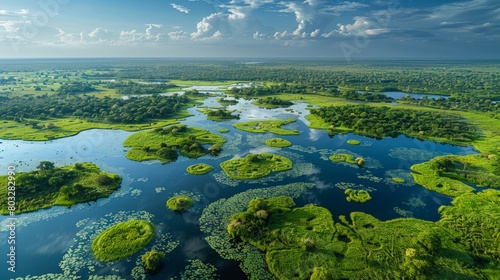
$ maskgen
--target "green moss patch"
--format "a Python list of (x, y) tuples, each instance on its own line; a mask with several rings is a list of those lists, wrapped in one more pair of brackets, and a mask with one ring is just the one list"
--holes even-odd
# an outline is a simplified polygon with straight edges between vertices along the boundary
[(347, 141), (348, 144), (353, 145), (359, 145), (360, 143), (360, 141), (353, 139), (351, 139)]
[(276, 120), (256, 121), (252, 121), (234, 124), (233, 126), (237, 129), (248, 132), (257, 133), (261, 133), (270, 132), (274, 134), (283, 135), (297, 135), (300, 133), (296, 130), (290, 130), (281, 128), (281, 126), (291, 123), (295, 122), (295, 119), (288, 120)]
[(92, 250), (95, 258), (101, 261), (111, 262), (127, 258), (138, 252), (148, 244), (155, 235), (155, 228), (153, 224), (147, 221), (141, 220), (129, 220), (131, 221), (122, 222), (107, 229), (96, 237), (92, 242)]
[[(16, 201), (17, 207), (14, 213), (19, 213), (30, 212), (52, 207), (57, 205), (70, 207), (76, 204), (93, 201), (109, 196), (120, 187), (121, 179), (117, 174), (111, 174), (101, 171), (97, 165), (90, 163), (79, 163), (72, 165), (56, 167), (50, 162), (42, 161), (36, 171), (22, 172), (16, 174)], [(7, 215), (9, 212), (7, 200), (8, 186), (8, 176), (0, 176), (0, 214)]]
[(364, 203), (372, 199), (368, 191), (364, 190), (359, 190), (349, 189), (349, 188), (345, 190), (344, 193), (346, 196), (346, 200), (349, 202), (353, 201), (355, 202)]
[(391, 178), (392, 182), (399, 183), (405, 183), (405, 180), (402, 178), (397, 177), (393, 177)]
[(287, 157), (266, 153), (259, 154), (249, 154), (244, 158), (237, 158), (226, 161), (220, 164), (220, 165), (227, 176), (233, 179), (241, 180), (254, 179), (264, 177), (273, 172), (278, 172), (292, 169), (292, 162)]
[(331, 161), (341, 163), (339, 162), (344, 162), (352, 164), (356, 164), (359, 166), (363, 166), (365, 162), (363, 158), (360, 157), (354, 158), (354, 156), (350, 154), (342, 153), (340, 154), (336, 154), (329, 157), (329, 158)]
[(291, 146), (293, 144), (289, 141), (281, 138), (270, 138), (272, 139), (267, 139), (265, 142), (266, 145), (271, 147), (282, 148)]
[[(209, 153), (216, 155), (220, 152), (222, 144), (226, 141), (223, 137), (212, 133), (207, 130), (188, 127), (184, 125), (174, 125), (163, 128), (158, 128), (153, 130), (143, 131), (139, 132), (128, 137), (124, 142), (124, 146), (133, 148), (127, 152), (127, 158), (136, 161), (155, 160), (159, 160), (163, 163), (168, 163), (177, 160), (179, 150), (182, 155), (192, 158), (197, 158)], [(208, 144), (213, 144), (212, 148), (207, 149), (202, 146)]]
[(203, 163), (198, 163), (200, 164), (195, 164), (188, 167), (187, 167), (186, 171), (191, 174), (196, 175), (201, 175), (206, 174), (212, 171), (213, 169), (213, 167), (207, 164)]
[(223, 121), (228, 120), (239, 119), (239, 115), (234, 115), (232, 114), (236, 111), (232, 111), (224, 109), (200, 109), (199, 111), (206, 115), (208, 120), (217, 121)]
[(188, 196), (184, 195), (178, 195), (169, 199), (166, 203), (167, 208), (168, 208), (173, 211), (178, 212), (184, 212), (193, 206), (194, 202), (193, 199)]
[(226, 128), (222, 128), (218, 130), (220, 133), (226, 133), (230, 131), (230, 130)]

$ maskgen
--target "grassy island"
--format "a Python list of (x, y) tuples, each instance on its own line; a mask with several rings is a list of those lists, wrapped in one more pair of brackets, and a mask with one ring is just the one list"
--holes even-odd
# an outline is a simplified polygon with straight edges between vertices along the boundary
[(221, 167), (228, 177), (239, 180), (254, 179), (264, 177), (273, 172), (278, 172), (288, 170), (292, 168), (292, 163), (287, 157), (266, 153), (259, 154), (249, 154), (244, 158), (237, 158), (226, 161), (220, 164)]
[(125, 259), (137, 253), (147, 245), (155, 235), (155, 228), (153, 224), (147, 221), (141, 220), (130, 220), (128, 221), (119, 223), (107, 229), (98, 235), (92, 242), (91, 246), (94, 256), (97, 260), (109, 262)]
[[(265, 253), (265, 260), (270, 271), (277, 279), (450, 279), (494, 279), (499, 267), (500, 255), (496, 249), (500, 242), (499, 238), (492, 238), (500, 225), (498, 220), (487, 222), (494, 213), (498, 214), (498, 207), (493, 206), (500, 200), (499, 192), (491, 189), (478, 194), (468, 194), (455, 199), (452, 206), (440, 207), (441, 221), (433, 222), (411, 218), (403, 218), (385, 221), (381, 221), (366, 213), (356, 212), (351, 213), (348, 221), (345, 216), (340, 216), (340, 222), (334, 222), (331, 213), (325, 208), (313, 205), (295, 207), (291, 197), (255, 198), (249, 202), (247, 210), (233, 215), (229, 219), (227, 226), (227, 234), (235, 240), (251, 244)], [(475, 213), (466, 209), (474, 207)]]
[(291, 123), (295, 122), (295, 119), (288, 120), (276, 120), (256, 121), (252, 121), (234, 124), (233, 126), (237, 129), (248, 132), (257, 133), (261, 133), (270, 132), (274, 134), (283, 135), (297, 135), (300, 133), (296, 130), (290, 130), (281, 128), (281, 126)]
[(163, 258), (165, 257), (165, 253), (159, 252), (155, 250), (151, 250), (151, 251), (146, 252), (141, 258), (145, 270), (153, 272), (158, 270), (162, 263)]
[(201, 175), (206, 174), (212, 171), (213, 169), (213, 167), (207, 164), (203, 163), (198, 163), (200, 164), (195, 164), (188, 167), (187, 167), (186, 171), (190, 174), (197, 175)]
[(221, 98), (217, 99), (217, 102), (221, 104), (222, 105), (226, 106), (230, 105), (234, 105), (238, 104), (238, 100), (234, 99), (230, 99)]
[[(111, 174), (101, 171), (97, 165), (90, 163), (77, 163), (73, 165), (57, 167), (51, 162), (43, 161), (37, 166), (37, 171), (23, 172), (15, 174), (16, 178), (16, 205), (15, 214), (35, 211), (58, 205), (70, 207), (76, 204), (93, 201), (109, 196), (120, 187), (121, 179), (117, 174)], [(5, 215), (10, 213), (7, 202), (8, 184), (8, 176), (0, 176), (0, 181), (1, 185), (0, 190), (0, 214)]]
[(480, 187), (500, 187), (500, 161), (498, 156), (494, 155), (487, 156), (479, 154), (462, 156), (450, 155), (437, 157), (428, 162), (414, 165), (410, 168), (415, 172), (412, 175), (416, 183), (417, 183), (428, 189), (445, 195), (454, 197), (466, 193), (471, 192), (475, 189), (464, 183), (465, 182), (472, 183)]
[(392, 182), (402, 184), (400, 183), (405, 183), (405, 179), (397, 177), (393, 177), (392, 179), (391, 177)]
[(228, 133), (230, 130), (226, 128), (222, 128), (218, 130), (220, 133)]
[(368, 191), (364, 190), (356, 190), (348, 188), (349, 189), (346, 189), (344, 193), (346, 196), (346, 200), (349, 202), (353, 201), (356, 202), (363, 203), (368, 201), (372, 199)]
[[(179, 149), (181, 155), (193, 158), (197, 158), (209, 153), (216, 156), (221, 150), (221, 146), (226, 140), (220, 136), (203, 129), (187, 127), (186, 125), (174, 125), (163, 128), (158, 128), (153, 130), (143, 131), (139, 132), (128, 137), (124, 142), (124, 146), (133, 148), (127, 152), (127, 158), (136, 161), (155, 160), (159, 160), (163, 163), (168, 163), (177, 160)], [(208, 144), (213, 146), (207, 149), (203, 146)]]
[(329, 157), (329, 158), (331, 161), (341, 163), (339, 162), (344, 162), (352, 164), (356, 164), (361, 167), (362, 166), (364, 165), (364, 159), (360, 157), (354, 158), (354, 156), (350, 154), (336, 154)]
[(261, 108), (271, 109), (280, 108), (285, 108), (290, 106), (294, 104), (293, 102), (279, 98), (275, 97), (269, 97), (265, 98), (260, 98), (253, 102), (251, 103)]
[(265, 142), (266, 145), (270, 147), (282, 148), (291, 146), (293, 144), (289, 141), (281, 138), (270, 138), (272, 139), (267, 139)]
[(178, 195), (169, 199), (166, 203), (167, 208), (168, 208), (173, 211), (178, 212), (184, 212), (193, 206), (194, 202), (193, 199), (188, 196), (184, 195)]
[(209, 120), (216, 121), (223, 121), (228, 120), (239, 119), (239, 115), (234, 115), (232, 114), (236, 111), (233, 110), (219, 109), (214, 110), (210, 109), (204, 109), (199, 111), (203, 113), (207, 116), (208, 121)]
[(347, 141), (348, 144), (353, 145), (359, 145), (360, 143), (360, 141), (353, 139), (351, 139)]

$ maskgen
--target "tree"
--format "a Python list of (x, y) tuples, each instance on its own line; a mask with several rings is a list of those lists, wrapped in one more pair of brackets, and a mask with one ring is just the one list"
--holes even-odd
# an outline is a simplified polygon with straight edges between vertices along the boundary
[(39, 170), (51, 170), (55, 168), (54, 164), (53, 162), (45, 161), (41, 161), (37, 167), (35, 167)]
[(56, 177), (51, 177), (48, 182), (50, 186), (57, 187), (62, 185), (64, 181), (61, 177), (54, 176)]
[(165, 255), (161, 252), (159, 252), (155, 250), (152, 250), (147, 252), (141, 257), (144, 268), (148, 271), (156, 271), (160, 266)]
[(105, 174), (100, 174), (99, 176), (98, 174), (97, 180), (96, 180), (99, 185), (103, 186), (111, 184), (113, 181), (110, 177)]

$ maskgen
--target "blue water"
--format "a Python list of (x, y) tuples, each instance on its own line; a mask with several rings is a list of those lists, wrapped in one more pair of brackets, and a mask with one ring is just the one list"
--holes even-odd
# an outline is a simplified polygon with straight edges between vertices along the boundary
[(446, 99), (450, 97), (449, 96), (443, 95), (426, 94), (414, 93), (409, 93), (398, 91), (389, 91), (387, 92), (382, 92), (379, 94), (383, 94), (389, 97), (396, 99), (402, 99), (404, 96), (408, 95), (411, 97), (415, 99), (421, 99), (425, 97), (429, 98), (430, 99), (437, 99), (442, 98)]
[[(19, 164), (18, 171), (32, 170), (42, 160), (49, 160), (61, 165), (84, 161), (94, 161), (105, 171), (117, 173), (124, 177), (124, 184), (120, 190), (109, 198), (67, 209), (60, 207), (19, 215), (18, 218), (41, 218), (18, 228), (17, 235), (18, 273), (5, 275), (5, 270), (0, 271), (0, 279), (61, 272), (58, 264), (67, 250), (73, 245), (76, 233), (82, 229), (75, 226), (76, 222), (86, 218), (96, 220), (109, 213), (145, 210), (155, 215), (153, 222), (157, 225), (164, 224), (164, 229), (172, 234), (181, 244), (167, 256), (167, 265), (156, 275), (150, 275), (147, 279), (164, 279), (178, 275), (186, 264), (186, 260), (196, 258), (216, 266), (222, 279), (244, 279), (245, 275), (241, 271), (237, 262), (222, 259), (204, 240), (197, 223), (202, 207), (219, 199), (226, 198), (252, 188), (258, 188), (262, 185), (242, 181), (235, 188), (216, 181), (214, 174), (222, 172), (218, 164), (238, 154), (243, 155), (252, 150), (269, 150), (277, 154), (292, 154), (303, 162), (313, 164), (313, 170), (296, 178), (289, 177), (266, 182), (266, 186), (279, 185), (294, 182), (313, 182), (318, 186), (296, 201), (298, 206), (313, 202), (329, 209), (334, 219), (355, 211), (364, 211), (382, 220), (401, 217), (393, 208), (398, 207), (412, 212), (414, 217), (434, 221), (439, 219), (438, 206), (450, 203), (451, 199), (429, 191), (410, 182), (408, 186), (399, 186), (387, 183), (386, 170), (403, 170), (409, 174), (409, 166), (429, 159), (435, 154), (465, 154), (475, 152), (472, 147), (460, 147), (408, 138), (403, 136), (378, 140), (353, 134), (330, 136), (324, 131), (307, 128), (304, 117), (307, 113), (306, 104), (297, 104), (291, 107), (294, 111), (259, 109), (243, 99), (240, 104), (229, 107), (240, 112), (242, 121), (258, 119), (287, 119), (293, 117), (299, 120), (286, 126), (300, 131), (300, 136), (282, 136), (293, 143), (294, 147), (282, 149), (269, 149), (264, 144), (264, 139), (276, 136), (269, 134), (252, 134), (236, 130), (231, 125), (238, 121), (218, 122), (207, 121), (204, 115), (191, 108), (190, 112), (195, 115), (182, 122), (191, 125), (205, 128), (217, 133), (219, 128), (229, 128), (230, 132), (222, 135), (227, 136), (226, 151), (218, 158), (207, 156), (194, 160), (181, 157), (177, 162), (165, 165), (155, 162), (139, 163), (125, 159), (126, 150), (121, 143), (132, 133), (114, 130), (89, 130), (72, 137), (45, 142), (14, 141), (2, 140), (0, 146), (1, 174), (5, 174), (9, 163)], [(198, 206), (199, 210), (186, 216), (176, 215), (165, 207), (166, 200), (174, 194), (183, 190), (200, 193), (203, 197)], [(333, 163), (322, 158), (321, 151), (344, 149), (364, 157), (369, 165), (371, 158), (378, 168), (361, 168)], [(341, 182), (346, 182), (370, 188), (373, 199), (363, 204), (346, 202), (344, 190), (334, 186)], [(405, 159), (388, 156), (396, 148), (421, 150), (427, 153), (427, 158)], [(127, 278), (135, 262), (121, 261), (109, 266), (107, 270), (95, 273), (113, 273)], [(210, 174), (199, 176), (188, 175), (185, 170), (187, 166), (199, 162), (207, 163), (216, 168)], [(425, 207), (410, 206), (404, 203), (413, 198), (425, 203)], [(366, 174), (382, 178), (380, 183), (357, 177)], [(0, 233), (0, 247), (6, 248), (6, 230)], [(204, 106), (217, 106), (216, 98), (208, 98)], [(353, 146), (346, 143), (349, 138), (361, 141), (362, 145)], [(131, 189), (142, 190), (140, 196), (131, 196)], [(154, 190), (158, 187), (164, 187), (165, 191), (158, 193)], [(238, 145), (234, 145), (239, 137), (243, 140)], [(111, 267), (116, 268), (119, 272), (110, 271)], [(88, 276), (82, 271), (83, 280)], [(237, 146), (237, 150), (229, 147)]]

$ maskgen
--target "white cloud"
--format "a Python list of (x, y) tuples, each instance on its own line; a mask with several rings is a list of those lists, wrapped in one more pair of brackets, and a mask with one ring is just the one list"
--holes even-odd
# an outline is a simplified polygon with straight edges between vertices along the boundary
[(338, 34), (342, 35), (365, 36), (373, 36), (383, 34), (389, 32), (389, 29), (385, 28), (381, 28), (377, 23), (366, 17), (354, 17), (355, 22), (352, 24), (345, 24), (347, 25), (338, 24), (339, 29), (338, 30)]
[(29, 10), (27, 9), (21, 9), (17, 11), (10, 11), (3, 9), (0, 10), (0, 15), (9, 16), (25, 16), (29, 14)]
[(345, 1), (338, 5), (332, 6), (326, 6), (326, 7), (322, 9), (322, 11), (327, 12), (331, 12), (335, 14), (339, 14), (344, 12), (348, 12), (355, 11), (360, 9), (369, 7), (369, 5), (357, 2), (353, 2)]
[(261, 33), (262, 32), (257, 31), (252, 35), (253, 39), (258, 40), (262, 40), (269, 39), (270, 37), (269, 35)]
[(209, 38), (213, 36), (217, 32), (221, 33), (220, 28), (227, 26), (227, 15), (220, 12), (219, 13), (215, 13), (203, 18), (200, 22), (197, 23), (196, 28), (196, 32), (191, 32), (191, 39), (198, 39)]
[(184, 13), (188, 14), (190, 11), (191, 10), (187, 8), (181, 5), (180, 5), (173, 3), (170, 5), (175, 9), (183, 13)]
[(172, 40), (176, 40), (174, 41), (180, 40), (184, 40), (188, 38), (188, 33), (183, 31), (172, 31), (174, 32), (170, 32), (167, 34), (169, 39)]

